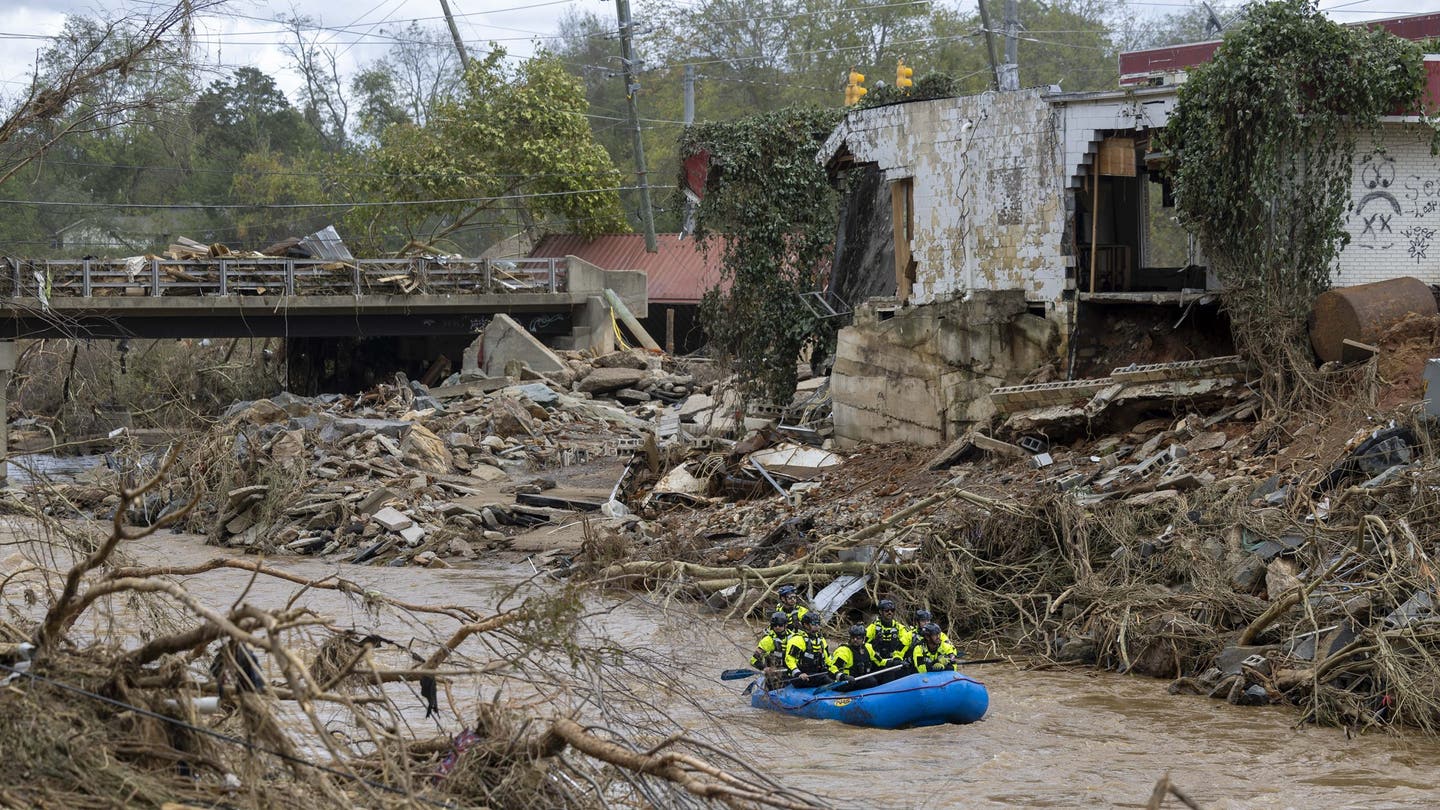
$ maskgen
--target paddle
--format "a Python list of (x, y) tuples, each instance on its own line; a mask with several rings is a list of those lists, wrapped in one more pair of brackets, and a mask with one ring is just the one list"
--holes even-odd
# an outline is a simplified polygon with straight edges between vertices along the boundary
[[(837, 681), (827, 685), (826, 689), (832, 689), (843, 684), (852, 685), (883, 674), (903, 668), (905, 664), (895, 665), (841, 682)], [(977, 665), (1008, 661), (1008, 659), (998, 657), (994, 658), (971, 660), (962, 660), (954, 662), (954, 666), (957, 670), (963, 665)]]
[(762, 674), (761, 672), (751, 669), (742, 668), (738, 669), (729, 669), (722, 671), (719, 678), (723, 681), (727, 681), (743, 679)]
[(836, 681), (826, 685), (825, 689), (832, 689), (843, 684), (846, 685), (855, 684), (882, 674), (894, 671), (903, 668), (904, 664), (895, 665), (844, 681)]

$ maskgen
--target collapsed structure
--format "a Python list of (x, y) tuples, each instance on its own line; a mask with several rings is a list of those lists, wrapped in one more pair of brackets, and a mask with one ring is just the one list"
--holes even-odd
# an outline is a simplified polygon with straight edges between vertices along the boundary
[[(1068, 94), (1053, 88), (903, 102), (849, 112), (816, 156), (836, 179), (858, 175), (844, 203), (831, 293), (856, 305), (855, 321), (840, 333), (833, 383), (837, 439), (847, 444), (874, 437), (934, 444), (949, 442), (995, 413), (985, 394), (993, 387), (1019, 384), (1048, 364), (1057, 380), (1108, 373), (1107, 332), (1134, 318), (1196, 324), (1187, 337), (1226, 331), (1216, 312), (1218, 283), (1186, 233), (1175, 222), (1160, 137), (1174, 108), (1184, 68), (1208, 60), (1218, 43), (1129, 54), (1122, 59), (1126, 90)], [(1440, 232), (1440, 195), (1433, 180), (1440, 162), (1429, 150), (1430, 130), (1415, 113), (1388, 116), (1373, 151), (1356, 158), (1352, 182), (1353, 208), (1344, 226), (1351, 238), (1335, 265), (1334, 284), (1343, 287), (1407, 277), (1440, 284), (1440, 267), (1433, 262), (1434, 239)], [(1413, 40), (1440, 35), (1440, 13), (1374, 23)], [(1163, 359), (1192, 360), (1229, 353), (1226, 346), (1199, 340), (1192, 354)], [(1426, 58), (1431, 98), (1440, 90), (1440, 55)]]

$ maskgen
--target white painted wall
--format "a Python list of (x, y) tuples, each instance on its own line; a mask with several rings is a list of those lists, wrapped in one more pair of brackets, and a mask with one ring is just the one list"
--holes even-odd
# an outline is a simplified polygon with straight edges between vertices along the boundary
[(1352, 239), (1338, 257), (1332, 281), (1336, 286), (1349, 286), (1409, 275), (1431, 284), (1440, 284), (1440, 158), (1430, 153), (1430, 128), (1416, 124), (1394, 123), (1385, 126), (1376, 152), (1358, 148), (1352, 180), (1352, 206), (1344, 226)]

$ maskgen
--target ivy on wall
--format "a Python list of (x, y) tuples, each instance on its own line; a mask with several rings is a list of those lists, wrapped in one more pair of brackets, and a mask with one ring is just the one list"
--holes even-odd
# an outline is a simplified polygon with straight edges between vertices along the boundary
[(1320, 15), (1313, 0), (1278, 0), (1249, 6), (1239, 24), (1230, 29), (1211, 63), (1192, 71), (1179, 91), (1176, 109), (1164, 132), (1164, 143), (1175, 154), (1175, 197), (1181, 219), (1196, 235), (1210, 265), (1222, 283), (1237, 346), (1263, 369), (1270, 394), (1292, 394), (1314, 367), (1306, 338), (1306, 319), (1316, 296), (1329, 287), (1333, 262), (1349, 237), (1341, 226), (1351, 202), (1352, 163), (1359, 138), (1378, 133), (1381, 117), (1399, 109), (1416, 109), (1425, 89), (1422, 48), (1383, 31), (1342, 26)]
[(710, 156), (703, 198), (697, 212), (695, 235), (704, 250), (720, 250), (723, 284), (707, 292), (699, 309), (704, 327), (721, 359), (738, 372), (744, 396), (788, 404), (796, 382), (796, 362), (804, 348), (826, 355), (833, 347), (834, 329), (807, 304), (804, 295), (821, 289), (832, 259), (839, 198), (815, 155), (840, 119), (843, 111), (813, 107), (793, 107), (740, 119), (692, 126), (681, 139), (681, 160), (705, 152)]

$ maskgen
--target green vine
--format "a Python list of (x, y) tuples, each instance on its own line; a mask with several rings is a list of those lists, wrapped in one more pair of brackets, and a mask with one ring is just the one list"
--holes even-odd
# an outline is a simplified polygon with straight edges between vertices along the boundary
[(823, 356), (833, 348), (834, 329), (814, 313), (804, 296), (820, 289), (831, 262), (839, 197), (816, 158), (817, 150), (839, 121), (842, 111), (809, 107), (794, 107), (737, 120), (696, 125), (681, 138), (681, 160), (703, 152), (710, 155), (704, 195), (696, 217), (696, 237), (704, 250), (721, 250), (722, 284), (706, 293), (699, 312), (713, 347), (739, 374), (743, 396), (787, 404), (795, 387), (797, 360), (804, 348)]
[(1315, 297), (1329, 286), (1333, 262), (1349, 237), (1341, 225), (1351, 202), (1352, 164), (1359, 136), (1378, 133), (1381, 117), (1399, 109), (1416, 109), (1426, 85), (1420, 47), (1383, 31), (1341, 26), (1320, 15), (1313, 0), (1282, 0), (1248, 7), (1241, 22), (1229, 31), (1212, 62), (1189, 73), (1163, 137), (1175, 156), (1175, 191), (1180, 217), (1195, 234), (1209, 264), (1222, 283), (1237, 347), (1264, 370), (1268, 393), (1283, 397), (1299, 391), (1315, 367), (1307, 345), (1305, 323)]
[(856, 108), (863, 109), (904, 101), (914, 101), (953, 97), (959, 95), (959, 82), (953, 77), (947, 74), (937, 72), (924, 75), (916, 79), (912, 87), (904, 88), (889, 84), (875, 88), (861, 98)]

